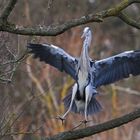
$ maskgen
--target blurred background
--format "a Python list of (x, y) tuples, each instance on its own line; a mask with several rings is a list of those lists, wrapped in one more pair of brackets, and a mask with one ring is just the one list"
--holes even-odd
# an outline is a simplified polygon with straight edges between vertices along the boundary
[[(93, 31), (93, 37), (92, 44), (90, 48), (90, 57), (97, 60), (108, 57), (127, 50), (135, 49), (135, 50), (140, 48), (140, 31), (124, 23), (120, 19), (113, 17), (110, 18), (106, 19), (101, 23), (93, 23), (73, 28), (60, 35), (52, 37), (20, 36), (8, 33), (0, 32), (0, 138), (6, 140), (39, 140), (44, 137), (53, 135), (63, 131), (70, 130), (78, 125), (83, 118), (83, 116), (77, 114), (71, 113), (67, 116), (64, 126), (59, 120), (55, 119), (58, 115), (62, 115), (65, 111), (62, 101), (65, 95), (69, 93), (74, 82), (71, 77), (64, 73), (61, 73), (56, 69), (37, 60), (35, 60), (30, 56), (26, 55), (26, 46), (28, 42), (45, 43), (50, 43), (60, 47), (73, 56), (78, 57), (81, 51), (82, 45), (81, 35), (84, 27), (89, 26)], [(105, 0), (107, 1), (99, 0), (53, 0), (19, 0), (16, 5), (10, 16), (10, 21), (19, 25), (30, 26), (43, 25), (47, 26), (58, 23), (62, 23), (71, 19), (80, 17), (91, 13), (95, 13), (111, 7), (120, 2), (120, 0)], [(90, 123), (89, 121), (88, 126), (104, 122), (130, 112), (140, 106), (140, 76), (135, 77), (131, 77), (108, 86), (104, 86), (98, 89), (99, 93), (98, 99), (103, 106), (103, 110), (99, 113), (89, 117)], [(117, 139), (126, 140), (140, 140), (140, 120), (136, 120), (125, 125), (88, 138), (83, 138), (86, 140), (119, 140)], [(125, 10), (128, 14), (138, 21), (140, 21), (140, 5), (134, 4)], [(0, 0), (0, 13), (7, 3), (7, 0)], [(22, 59), (18, 62), (14, 63), (18, 58)], [(85, 127), (83, 124), (79, 128)]]

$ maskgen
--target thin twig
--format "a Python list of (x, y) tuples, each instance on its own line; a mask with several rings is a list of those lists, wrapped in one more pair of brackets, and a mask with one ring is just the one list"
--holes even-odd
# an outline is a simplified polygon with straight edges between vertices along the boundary
[(15, 123), (21, 116), (25, 111), (25, 109), (28, 105), (29, 106), (33, 99), (34, 99), (39, 96), (33, 96), (28, 100), (20, 107), (24, 108), (22, 110), (14, 119), (7, 129), (8, 130), (5, 130), (4, 134), (1, 135), (0, 139), (10, 133), (8, 133), (9, 131)]
[(17, 0), (9, 0), (9, 1), (7, 5), (4, 9), (2, 13), (0, 18), (3, 20), (7, 20), (8, 17), (12, 11), (14, 7), (17, 2)]
[(12, 63), (16, 63), (23, 60), (27, 58), (26, 56), (27, 54), (27, 50), (26, 50), (23, 55), (22, 55), (17, 59), (11, 60), (1, 64), (0, 65), (1, 66), (7, 65)]
[(131, 88), (126, 88), (119, 86), (114, 85), (114, 87), (115, 89), (123, 92), (127, 92), (129, 94), (136, 95), (140, 96), (140, 92), (139, 92), (135, 90), (129, 89)]

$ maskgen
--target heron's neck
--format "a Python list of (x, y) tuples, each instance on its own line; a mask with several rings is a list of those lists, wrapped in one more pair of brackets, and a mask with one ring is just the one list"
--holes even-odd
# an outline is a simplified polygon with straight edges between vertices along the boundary
[(89, 53), (88, 55), (89, 51), (88, 53), (89, 49), (89, 47), (85, 46), (84, 45), (82, 50), (81, 57), (81, 61), (83, 61), (88, 62), (89, 60)]
[(83, 46), (80, 58), (79, 64), (79, 68), (78, 68), (83, 74), (83, 76), (86, 72), (87, 74), (89, 69), (90, 63), (90, 59), (88, 53), (88, 48), (90, 47), (86, 46)]
[(88, 34), (85, 38), (83, 45), (83, 48), (87, 48), (88, 49), (90, 47), (91, 43), (92, 35), (90, 34)]
[(91, 38), (90, 37), (86, 37), (83, 44), (82, 52), (80, 58), (80, 64), (84, 66), (81, 67), (87, 67), (87, 69), (90, 61), (89, 52), (88, 53), (91, 41)]

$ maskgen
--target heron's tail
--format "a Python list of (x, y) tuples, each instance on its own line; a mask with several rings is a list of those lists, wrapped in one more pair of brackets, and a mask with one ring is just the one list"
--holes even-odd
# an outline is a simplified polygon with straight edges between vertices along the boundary
[[(100, 104), (95, 97), (96, 96), (92, 96), (92, 97), (88, 105), (87, 112), (88, 115), (91, 115), (100, 111), (101, 111), (102, 108)], [(69, 108), (71, 100), (72, 94), (71, 93), (69, 94), (63, 99), (64, 105), (66, 108)], [(80, 110), (78, 109), (77, 108), (75, 101), (74, 101), (72, 106), (71, 111), (76, 113), (80, 113), (84, 115), (84, 108)]]
[(92, 96), (91, 100), (88, 105), (87, 112), (88, 115), (92, 115), (93, 114), (101, 111), (102, 110), (102, 106), (101, 105), (97, 100), (95, 97), (96, 96)]
[[(71, 101), (72, 93), (69, 94), (63, 99), (64, 105), (66, 108), (69, 108)], [(78, 113), (78, 111), (74, 100), (71, 110), (71, 111), (75, 113)]]

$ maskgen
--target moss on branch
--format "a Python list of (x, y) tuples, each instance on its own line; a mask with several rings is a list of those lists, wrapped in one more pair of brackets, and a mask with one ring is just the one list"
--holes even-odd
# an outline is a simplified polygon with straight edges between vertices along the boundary
[(9, 0), (8, 4), (6, 5), (0, 17), (2, 20), (7, 20), (8, 17), (14, 8), (14, 7), (18, 0)]
[[(5, 22), (5, 18), (7, 20), (7, 19), (14, 7), (17, 1), (18, 0), (10, 0), (8, 5), (7, 6), (4, 10), (0, 18), (0, 31), (8, 32), (10, 33), (24, 35), (28, 35), (45, 36), (55, 36), (64, 32), (67, 30), (80, 25), (89, 23), (94, 22), (102, 22), (103, 20), (104, 19), (109, 17), (114, 16), (118, 17), (119, 13), (123, 10), (130, 5), (134, 3), (140, 3), (140, 0), (124, 0), (117, 5), (112, 8), (105, 10), (95, 14), (89, 14), (85, 16), (83, 16), (77, 19), (73, 19), (62, 24), (50, 26), (39, 26), (33, 27), (35, 26), (30, 27), (26, 27), (17, 25), (15, 23), (15, 25), (11, 23), (10, 22)], [(123, 19), (124, 19), (123, 21), (132, 26), (139, 29), (139, 26), (136, 25), (137, 22), (133, 20), (133, 22), (128, 16), (126, 21), (124, 17)], [(122, 18), (122, 16), (119, 16), (119, 18)]]
[(128, 114), (118, 118), (108, 121), (107, 122), (96, 125), (82, 129), (75, 130), (71, 131), (67, 131), (63, 132), (51, 137), (44, 138), (44, 140), (72, 140), (81, 138), (86, 137), (102, 132), (112, 129), (116, 127), (118, 127), (129, 122), (138, 118), (140, 118), (140, 108)]
[(134, 27), (138, 29), (140, 29), (140, 23), (131, 18), (126, 14), (124, 13), (120, 13), (118, 16), (120, 19), (129, 25)]

